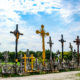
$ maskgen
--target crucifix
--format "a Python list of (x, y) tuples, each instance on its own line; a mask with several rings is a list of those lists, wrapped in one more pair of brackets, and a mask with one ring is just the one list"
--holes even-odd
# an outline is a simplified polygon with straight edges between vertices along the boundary
[(42, 56), (43, 62), (42, 63), (44, 67), (45, 65), (45, 39), (44, 41), (45, 36), (49, 36), (49, 35), (48, 31), (47, 34), (44, 29), (44, 25), (41, 25), (41, 30), (39, 31), (40, 30), (36, 30), (36, 33), (41, 35), (42, 39), (42, 47), (43, 51)]
[(61, 40), (58, 40), (61, 42), (62, 46), (62, 61), (63, 63), (64, 52), (63, 48), (64, 50), (64, 42), (67, 42), (63, 39), (63, 35), (61, 35)]
[(77, 47), (77, 64), (79, 67), (79, 50), (80, 40), (78, 35), (77, 38), (75, 41), (72, 42), (76, 43)]
[(49, 44), (50, 48), (50, 67), (52, 71), (52, 47), (53, 43), (52, 42), (51, 37), (49, 37), (49, 42), (46, 42)]
[(16, 30), (12, 32), (12, 30), (10, 33), (14, 34), (15, 38), (16, 36), (16, 45), (15, 49), (16, 55), (16, 61), (15, 59), (16, 63), (17, 65), (18, 59), (18, 52), (17, 54), (18, 47), (17, 49), (18, 44), (18, 40), (20, 35), (24, 35), (23, 34), (19, 32), (18, 28), (18, 24), (16, 24)]

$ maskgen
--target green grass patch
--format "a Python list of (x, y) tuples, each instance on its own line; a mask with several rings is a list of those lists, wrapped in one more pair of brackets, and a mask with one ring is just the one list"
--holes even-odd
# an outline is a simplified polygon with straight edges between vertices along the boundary
[(76, 76), (80, 77), (80, 73), (77, 73)]

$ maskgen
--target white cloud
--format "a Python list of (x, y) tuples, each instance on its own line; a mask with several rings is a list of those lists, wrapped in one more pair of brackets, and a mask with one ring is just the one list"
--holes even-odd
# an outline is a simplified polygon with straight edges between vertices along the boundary
[[(24, 48), (25, 49), (30, 48), (28, 49), (36, 50), (40, 50), (42, 49), (41, 45), (42, 46), (41, 44), (42, 40), (41, 42), (41, 37), (37, 35), (36, 35), (35, 31), (36, 29), (33, 25), (32, 28), (28, 25), (26, 21), (22, 20), (21, 19), (21, 14), (26, 15), (27, 13), (34, 14), (38, 14), (38, 12), (43, 12), (41, 11), (48, 13), (46, 14), (50, 14), (54, 11), (57, 11), (60, 15), (64, 22), (65, 21), (67, 23), (69, 23), (73, 20), (71, 16), (77, 12), (79, 12), (80, 10), (80, 9), (77, 9), (79, 6), (80, 8), (79, 4), (75, 9), (73, 9), (71, 4), (70, 3), (65, 6), (66, 5), (61, 2), (64, 0), (33, 0), (35, 1), (29, 0), (24, 0), (26, 1), (22, 0), (0, 0), (0, 34), (3, 34), (1, 35), (0, 36), (0, 41), (2, 44), (0, 49), (1, 51), (6, 50), (13, 50), (15, 49), (14, 45), (8, 43), (13, 42), (14, 42), (15, 38), (12, 34), (9, 33), (9, 32), (14, 30), (15, 28), (16, 23), (20, 24), (19, 25), (20, 31), (24, 33), (24, 36), (21, 36), (19, 40), (20, 45), (19, 43), (19, 50)], [(58, 33), (54, 34), (54, 38), (53, 40), (55, 44), (53, 46), (53, 51), (55, 51), (60, 48), (60, 43), (58, 42), (59, 38), (59, 37), (56, 36), (60, 36), (61, 32)], [(78, 31), (79, 28), (75, 29), (74, 27), (73, 31), (70, 27), (70, 31), (71, 30), (68, 34), (67, 31), (63, 32), (66, 36), (68, 38), (66, 38), (68, 41), (70, 37), (71, 41), (70, 39), (71, 42), (73, 38), (71, 37), (73, 36), (69, 36), (72, 31), (73, 33)], [(46, 43), (48, 40), (48, 36), (46, 39)], [(66, 42), (67, 47), (65, 48), (68, 48), (68, 44)], [(33, 4), (36, 4), (36, 6), (33, 6)], [(48, 46), (47, 42), (46, 45), (47, 46)], [(20, 42), (24, 42), (22, 43), (20, 43)], [(53, 36), (52, 33), (51, 35)], [(48, 48), (50, 47), (45, 47)], [(53, 7), (55, 8), (52, 8)]]

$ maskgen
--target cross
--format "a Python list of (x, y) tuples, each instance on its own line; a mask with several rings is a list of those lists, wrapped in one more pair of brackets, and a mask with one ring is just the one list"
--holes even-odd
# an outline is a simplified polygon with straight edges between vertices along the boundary
[(58, 57), (58, 64), (59, 62), (60, 51), (58, 49), (57, 53)]
[(61, 35), (61, 40), (58, 40), (61, 42), (62, 46), (62, 63), (63, 61), (64, 52), (63, 54), (64, 51), (63, 49), (64, 45), (64, 42), (67, 42), (63, 39), (63, 35)]
[(42, 56), (43, 62), (43, 66), (45, 66), (45, 39), (44, 41), (45, 36), (49, 36), (49, 35), (48, 31), (47, 34), (44, 29), (44, 25), (41, 25), (41, 30), (39, 31), (40, 30), (36, 30), (36, 33), (41, 35), (42, 39), (42, 47), (43, 51)]
[(71, 50), (72, 51), (73, 51), (73, 47), (71, 43), (69, 43), (69, 47)]
[(27, 62), (26, 64), (26, 59), (28, 59), (28, 56), (27, 58), (25, 53), (23, 58), (22, 56), (22, 59), (24, 59), (24, 71), (26, 72), (27, 71), (26, 66)]
[(52, 47), (53, 43), (52, 42), (51, 37), (49, 37), (49, 42), (46, 42), (49, 44), (50, 48), (50, 59), (51, 71), (52, 69)]
[(72, 57), (72, 62), (73, 60), (73, 55), (74, 57), (73, 52), (73, 47), (71, 43), (69, 43), (69, 48), (71, 49)]
[(16, 55), (16, 64), (18, 61), (18, 57), (17, 50), (18, 40), (20, 35), (24, 35), (23, 34), (19, 32), (18, 28), (18, 24), (16, 24), (16, 30), (14, 31), (9, 32), (15, 35), (14, 36), (16, 37), (16, 45), (15, 49)]
[(79, 50), (80, 40), (78, 35), (77, 38), (75, 41), (72, 42), (76, 43), (77, 47), (77, 63), (78, 61), (77, 65), (79, 66)]
[(31, 68), (33, 72), (33, 64), (35, 57), (34, 58), (33, 54), (30, 55), (32, 56), (28, 58), (31, 59)]

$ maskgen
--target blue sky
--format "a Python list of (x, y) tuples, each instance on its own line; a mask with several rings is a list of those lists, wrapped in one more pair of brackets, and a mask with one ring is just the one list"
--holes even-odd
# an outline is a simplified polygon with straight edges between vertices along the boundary
[[(39, 31), (42, 23), (45, 27), (45, 31), (50, 33), (50, 35), (52, 38), (53, 43), (54, 41), (53, 50), (55, 52), (59, 49), (61, 52), (61, 43), (57, 40), (61, 39), (61, 34), (65, 35), (64, 36), (64, 38), (67, 42), (65, 44), (64, 49), (65, 51), (69, 51), (69, 42), (71, 42), (74, 48), (75, 49), (76, 49), (76, 45), (73, 42), (76, 38), (77, 35), (80, 35), (80, 0), (0, 0), (0, 35), (0, 43), (1, 43), (0, 47), (0, 51), (4, 51), (8, 50), (11, 51), (15, 51), (15, 39), (14, 35), (10, 34), (10, 30), (11, 31), (15, 30), (15, 25), (18, 24), (19, 24), (19, 31), (23, 33), (25, 35), (21, 36), (20, 35), (19, 43), (19, 47), (18, 45), (19, 50), (27, 51), (26, 50), (28, 49), (36, 51), (38, 50), (42, 50), (42, 41), (41, 36), (36, 34), (35, 32), (38, 28)], [(49, 37), (46, 37), (45, 40), (46, 49), (49, 49), (49, 45), (47, 43), (49, 39)]]

